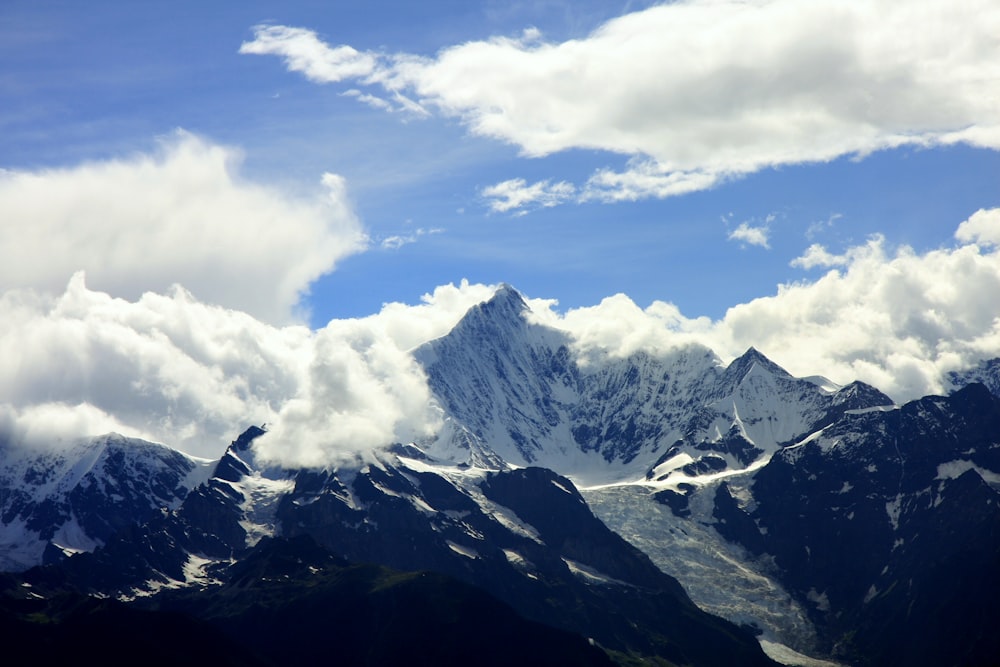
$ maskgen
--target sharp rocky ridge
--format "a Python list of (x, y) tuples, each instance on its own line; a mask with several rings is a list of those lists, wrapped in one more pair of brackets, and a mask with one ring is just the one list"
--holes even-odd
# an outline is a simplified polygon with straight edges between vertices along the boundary
[(796, 379), (753, 348), (727, 366), (708, 348), (692, 343), (658, 355), (640, 351), (624, 356), (581, 354), (569, 333), (531, 321), (527, 304), (515, 289), (503, 285), (491, 300), (473, 307), (451, 332), (416, 349), (414, 355), (426, 370), (429, 384), (450, 422), (438, 440), (425, 444), (434, 455), (455, 460), (502, 461), (515, 465), (539, 465), (555, 469), (586, 486), (646, 478), (681, 483), (686, 479), (742, 470), (764, 463), (777, 449), (827, 424), (846, 411), (893, 404), (890, 398), (871, 386), (856, 382), (841, 388), (819, 378)]
[[(107, 435), (34, 456), (0, 442), (0, 566), (9, 572), (51, 562), (22, 576), (28, 591), (69, 585), (81, 592), (142, 602), (180, 590), (233, 586), (240, 564), (277, 539), (309, 539), (339, 557), (406, 570), (431, 570), (485, 589), (525, 617), (591, 638), (613, 651), (689, 664), (767, 664), (755, 643), (727, 620), (753, 630), (770, 654), (789, 664), (817, 664), (801, 652), (858, 664), (979, 664), (1000, 651), (991, 629), (1000, 618), (1000, 606), (976, 582), (1000, 582), (1000, 405), (996, 360), (951, 377), (955, 393), (897, 406), (878, 389), (857, 381), (841, 387), (819, 377), (795, 378), (753, 347), (727, 365), (708, 348), (693, 343), (655, 354), (641, 350), (623, 357), (582, 349), (569, 333), (538, 323), (518, 291), (503, 285), (491, 299), (471, 308), (448, 334), (412, 350), (446, 419), (439, 435), (420, 442), (394, 444), (355, 464), (331, 469), (261, 468), (252, 443), (265, 431), (253, 426), (236, 439), (217, 462), (193, 459), (164, 446)], [(909, 627), (921, 627), (920, 640), (909, 639)]]

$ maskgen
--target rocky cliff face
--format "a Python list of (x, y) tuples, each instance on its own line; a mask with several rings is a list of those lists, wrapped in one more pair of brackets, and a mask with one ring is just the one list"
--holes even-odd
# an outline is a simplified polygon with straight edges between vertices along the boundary
[[(588, 485), (646, 477), (656, 480), (746, 468), (765, 459), (782, 446), (835, 419), (846, 410), (892, 404), (889, 397), (859, 382), (841, 388), (791, 376), (753, 348), (726, 367), (709, 349), (693, 344), (657, 356), (641, 351), (625, 358), (583, 356), (567, 333), (532, 322), (527, 305), (516, 291), (504, 286), (491, 300), (473, 308), (449, 334), (414, 351), (426, 370), (432, 390), (455, 427), (430, 448), (436, 455), (468, 461), (469, 441), (511, 464), (547, 466)], [(461, 433), (465, 440), (457, 443), (450, 433)]]
[[(762, 641), (841, 658), (852, 664), (977, 664), (1000, 652), (992, 631), (1000, 615), (993, 593), (1000, 583), (1000, 400), (979, 383), (897, 407), (877, 389), (857, 382), (839, 388), (820, 378), (794, 378), (753, 348), (728, 365), (702, 346), (691, 345), (656, 354), (641, 351), (623, 358), (582, 351), (568, 333), (537, 324), (517, 291), (507, 287), (469, 312), (450, 333), (415, 350), (446, 420), (441, 434), (423, 443), (398, 443), (334, 469), (261, 469), (252, 445), (263, 429), (247, 429), (212, 466), (156, 445), (107, 436), (47, 454), (27, 456), (0, 447), (0, 514), (6, 570), (19, 569), (78, 550), (86, 552), (30, 575), (35, 585), (68, 585), (85, 592), (135, 599), (167, 590), (213, 590), (232, 585), (239, 563), (272, 538), (310, 539), (340, 558), (410, 570), (432, 570), (488, 590), (524, 616), (590, 638), (610, 650), (690, 664), (759, 664), (767, 660), (736, 626), (704, 613), (690, 602), (760, 632)], [(992, 365), (953, 380), (991, 379)]]
[(126, 527), (145, 522), (162, 508), (175, 509), (191, 490), (208, 477), (211, 462), (192, 458), (168, 447), (112, 434), (58, 445), (39, 451), (30, 451), (8, 443), (0, 443), (0, 570), (16, 571), (44, 562), (53, 562), (73, 553), (92, 550)]
[(103, 548), (71, 558), (56, 569), (32, 570), (26, 580), (39, 591), (63, 581), (77, 590), (132, 599), (170, 590), (203, 587), (207, 594), (228, 583), (263, 539), (308, 537), (349, 562), (379, 563), (401, 570), (431, 570), (480, 587), (511, 606), (525, 618), (592, 639), (606, 649), (636, 656), (656, 656), (687, 665), (771, 664), (748, 633), (695, 607), (676, 580), (663, 573), (642, 553), (596, 519), (570, 480), (542, 467), (497, 471), (460, 467), (430, 457), (413, 445), (400, 445), (356, 466), (331, 470), (261, 470), (252, 463), (251, 442), (262, 431), (253, 428), (235, 441), (208, 481), (190, 493), (176, 510), (162, 513), (144, 525), (121, 532)]
[[(846, 415), (799, 444), (780, 451), (752, 478), (749, 522), (735, 509), (715, 501), (731, 537), (755, 552), (773, 554), (783, 582), (807, 604), (827, 637), (851, 660), (873, 665), (899, 660), (912, 664), (983, 664), (1000, 646), (983, 625), (1000, 617), (1000, 604), (983, 593), (983, 583), (997, 580), (1000, 563), (1000, 473), (1000, 402), (981, 385), (971, 385), (949, 397), (928, 397), (893, 410), (871, 410)], [(961, 647), (968, 651), (962, 659), (951, 653)]]

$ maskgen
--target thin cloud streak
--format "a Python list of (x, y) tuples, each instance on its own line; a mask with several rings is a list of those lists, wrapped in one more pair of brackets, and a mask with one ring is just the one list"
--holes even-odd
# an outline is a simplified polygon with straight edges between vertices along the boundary
[(489, 201), (489, 207), (491, 211), (499, 213), (514, 211), (524, 213), (531, 208), (546, 208), (556, 206), (568, 200), (572, 199), (575, 193), (575, 187), (565, 181), (553, 183), (547, 180), (534, 183), (530, 185), (523, 178), (512, 179), (484, 188), (480, 193), (483, 198)]

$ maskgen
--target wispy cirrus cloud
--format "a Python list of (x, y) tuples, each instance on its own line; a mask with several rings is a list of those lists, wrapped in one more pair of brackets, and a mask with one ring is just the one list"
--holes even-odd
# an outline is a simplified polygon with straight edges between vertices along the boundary
[(523, 214), (534, 208), (545, 208), (558, 205), (574, 197), (576, 190), (572, 184), (564, 181), (553, 183), (547, 180), (528, 184), (525, 179), (517, 178), (501, 182), (482, 189), (480, 195), (489, 202), (489, 207), (491, 211), (500, 213), (514, 211)]
[(385, 250), (394, 250), (413, 243), (417, 242), (421, 237), (443, 233), (445, 230), (441, 228), (417, 228), (411, 232), (403, 234), (397, 234), (386, 236), (379, 241), (379, 246)]
[[(1000, 6), (989, 0), (962, 2), (866, 0), (845, 3), (834, 0), (689, 0), (651, 7), (609, 21), (584, 38), (554, 44), (532, 29), (517, 37), (497, 37), (446, 47), (433, 56), (358, 51), (347, 45), (328, 45), (309, 29), (259, 25), (240, 52), (280, 56), (289, 68), (318, 83), (352, 82), (375, 89), (420, 111), (460, 119), (470, 132), (513, 144), (528, 158), (574, 149), (598, 150), (630, 158), (625, 170), (601, 169), (555, 201), (617, 201), (667, 197), (715, 186), (725, 180), (775, 166), (827, 161), (906, 145), (925, 147), (960, 143), (1000, 150), (1000, 45), (995, 37), (1000, 21)], [(496, 198), (505, 211), (516, 210), (518, 199)], [(525, 197), (525, 207), (537, 206), (537, 200)], [(563, 183), (563, 179), (551, 178), (538, 183)]]

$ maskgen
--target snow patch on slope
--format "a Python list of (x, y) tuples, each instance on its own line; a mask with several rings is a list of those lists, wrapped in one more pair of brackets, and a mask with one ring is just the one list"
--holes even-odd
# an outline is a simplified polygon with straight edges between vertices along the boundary
[(267, 479), (258, 472), (241, 479), (238, 485), (243, 492), (244, 500), (241, 506), (242, 516), (240, 523), (247, 535), (247, 547), (254, 547), (262, 538), (275, 536), (278, 532), (276, 517), (279, 503), (282, 497), (294, 490), (295, 484), (294, 479)]
[(763, 631), (763, 639), (808, 652), (815, 646), (816, 636), (806, 613), (768, 572), (769, 564), (765, 561), (756, 561), (740, 548), (726, 541), (710, 526), (713, 489), (704, 489), (691, 495), (692, 519), (679, 518), (667, 507), (655, 501), (652, 496), (658, 487), (638, 485), (622, 485), (580, 490), (596, 516), (651, 558), (660, 569), (679, 580), (691, 598), (700, 608), (736, 623), (754, 625)]
[(955, 479), (959, 477), (970, 470), (974, 470), (983, 480), (992, 485), (1000, 485), (1000, 474), (981, 467), (976, 465), (971, 461), (960, 459), (940, 464), (938, 465), (935, 479), (940, 480)]

